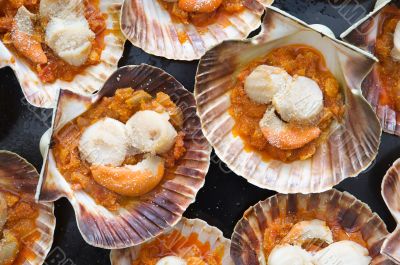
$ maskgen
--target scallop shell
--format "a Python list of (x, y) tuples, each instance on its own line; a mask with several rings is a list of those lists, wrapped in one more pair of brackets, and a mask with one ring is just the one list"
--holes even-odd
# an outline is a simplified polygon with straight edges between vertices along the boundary
[[(0, 190), (16, 194), (28, 194), (27, 199), (31, 198), (33, 202), (39, 175), (34, 166), (18, 155), (8, 151), (0, 150)], [(33, 245), (31, 249), (32, 253), (26, 256), (21, 264), (32, 265), (39, 265), (43, 264), (47, 255), (51, 249), (56, 222), (54, 214), (54, 207), (52, 203), (38, 203), (39, 210), (39, 214), (36, 220), (36, 228), (35, 232), (39, 232), (40, 236)]]
[[(222, 233), (219, 229), (213, 226), (208, 225), (205, 221), (198, 219), (192, 219), (182, 218), (180, 222), (175, 226), (165, 233), (168, 234), (174, 231), (179, 231), (184, 236), (188, 236), (193, 232), (199, 234), (199, 239), (202, 243), (209, 242), (210, 244), (210, 248), (213, 252), (218, 246), (223, 245), (224, 251), (223, 256), (221, 260), (221, 265), (233, 265), (233, 262), (230, 256), (230, 240), (225, 238)], [(133, 247), (119, 250), (112, 250), (110, 255), (111, 263), (113, 265), (131, 265), (137, 259), (141, 249), (141, 245)], [(179, 241), (179, 244), (183, 244), (183, 242)]]
[[(262, 31), (259, 35), (248, 41), (229, 41), (215, 47), (206, 53), (201, 59), (198, 67), (194, 94), (197, 102), (197, 111), (202, 123), (203, 132), (215, 150), (220, 159), (235, 173), (245, 178), (251, 183), (259, 187), (273, 190), (283, 193), (308, 193), (328, 190), (346, 178), (355, 176), (370, 165), (376, 157), (380, 141), (381, 129), (376, 116), (369, 105), (360, 93), (361, 82), (370, 70), (374, 60), (367, 53), (333, 38), (333, 34), (327, 27), (320, 25), (309, 26), (303, 22), (274, 7), (268, 7), (263, 24)], [(345, 99), (346, 109), (343, 123), (332, 124), (331, 132), (327, 141), (319, 146), (313, 157), (306, 160), (285, 163), (276, 160), (264, 161), (258, 153), (245, 151), (242, 139), (233, 135), (232, 130), (234, 121), (228, 112), (230, 105), (230, 91), (235, 81), (235, 77), (245, 65), (257, 58), (266, 54), (273, 48), (288, 44), (306, 44), (315, 48), (325, 55), (327, 65), (341, 85)]]
[(369, 207), (347, 192), (340, 192), (336, 190), (330, 190), (319, 194), (290, 194), (288, 195), (278, 194), (256, 204), (248, 209), (241, 220), (236, 225), (232, 236), (231, 251), (231, 255), (236, 265), (254, 265), (265, 264), (265, 258), (262, 249), (264, 234), (265, 229), (277, 218), (290, 214), (295, 214), (299, 211), (305, 210), (312, 211), (323, 214), (327, 213), (327, 219), (331, 220), (335, 220), (347, 231), (353, 232), (357, 231), (361, 232), (364, 240), (368, 245), (369, 254), (373, 259), (371, 264), (384, 264), (388, 265), (393, 263), (380, 254), (381, 246), (388, 232), (384, 223), (377, 214), (373, 213)]
[(36, 196), (41, 201), (54, 201), (62, 197), (66, 197), (74, 208), (79, 229), (84, 239), (91, 245), (98, 247), (110, 249), (128, 247), (142, 243), (160, 234), (166, 229), (176, 224), (180, 219), (186, 208), (193, 202), (198, 191), (204, 185), (205, 177), (209, 167), (211, 149), (200, 128), (200, 122), (195, 112), (195, 101), (193, 95), (189, 92), (176, 80), (161, 69), (142, 64), (138, 66), (128, 66), (118, 69), (106, 82), (101, 90), (95, 95), (85, 97), (66, 90), (60, 90), (57, 107), (53, 116), (54, 121), (52, 127), (53, 133), (61, 128), (71, 120), (84, 112), (93, 104), (104, 96), (111, 96), (118, 88), (131, 87), (144, 90), (153, 95), (158, 92), (162, 91), (170, 95), (172, 100), (180, 107), (184, 115), (185, 145), (187, 151), (184, 157), (180, 159), (175, 171), (169, 173), (175, 175), (173, 179), (167, 180), (147, 194), (135, 199), (137, 203), (112, 212), (100, 205), (96, 204), (92, 197), (82, 191), (73, 191), (70, 184), (66, 181), (57, 168), (51, 147), (45, 151), (45, 160), (41, 175), (41, 179)]
[(38, 107), (50, 108), (54, 106), (59, 89), (68, 89), (77, 93), (86, 94), (90, 94), (100, 89), (102, 85), (106, 80), (117, 68), (118, 62), (123, 52), (125, 39), (120, 31), (119, 14), (122, 4), (122, 0), (99, 0), (99, 8), (103, 13), (107, 14), (104, 41), (104, 49), (102, 53), (100, 63), (86, 68), (70, 82), (57, 80), (53, 83), (43, 83), (29, 65), (26, 60), (14, 52), (10, 50), (0, 41), (0, 68), (10, 66), (14, 71), (27, 101), (31, 104)]
[[(400, 136), (400, 121), (399, 123), (400, 112), (387, 105), (382, 105), (379, 101), (380, 92), (382, 88), (378, 76), (377, 69), (374, 67), (362, 85), (362, 93), (372, 106), (380, 121), (383, 131)], [(341, 34), (341, 38), (348, 42), (361, 48), (369, 52), (374, 53), (376, 40), (378, 32), (380, 16), (381, 15), (380, 11), (389, 3), (400, 3), (399, 1), (386, 1), (377, 1), (374, 10), (366, 17), (358, 22), (343, 33)]]
[(398, 225), (395, 231), (387, 238), (382, 247), (382, 253), (387, 256), (398, 264), (400, 264), (400, 158), (394, 162), (394, 163), (390, 169), (389, 169), (384, 177), (382, 185), (382, 194), (383, 198), (394, 218), (395, 218)]
[[(175, 60), (194, 60), (198, 59), (209, 49), (225, 40), (234, 39), (245, 39), (251, 32), (259, 27), (261, 19), (264, 9), (264, 5), (272, 4), (273, 0), (244, 0), (245, 6), (245, 10), (228, 16), (229, 24), (227, 27), (226, 22), (218, 21), (204, 28), (198, 28), (191, 24), (185, 24), (173, 21), (168, 11), (163, 8), (157, 0), (125, 0), (122, 8), (121, 21), (121, 29), (125, 36), (133, 45), (142, 49), (147, 53)], [(183, 34), (187, 39), (182, 44), (178, 37)]]

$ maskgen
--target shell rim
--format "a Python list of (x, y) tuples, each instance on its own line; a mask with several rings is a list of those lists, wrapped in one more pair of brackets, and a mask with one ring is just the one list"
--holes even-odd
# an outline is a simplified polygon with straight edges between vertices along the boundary
[[(66, 198), (69, 202), (74, 210), (75, 220), (79, 231), (82, 237), (86, 243), (92, 246), (110, 250), (115, 249), (119, 249), (122, 247), (114, 246), (106, 246), (99, 244), (90, 242), (86, 234), (82, 232), (82, 228), (77, 215), (76, 212), (75, 206), (72, 204), (70, 199), (65, 192), (57, 191), (56, 198), (55, 200), (39, 200), (43, 185), (45, 184), (45, 171), (48, 167), (48, 158), (49, 156), (51, 143), (45, 148), (44, 160), (35, 196), (35, 200), (46, 202), (53, 202), (58, 200), (62, 198)], [(183, 85), (170, 74), (162, 69), (154, 66), (143, 63), (137, 65), (128, 65), (120, 67), (109, 76), (105, 83), (118, 71), (122, 69), (132, 69), (140, 67), (146, 67), (150, 68), (154, 70), (160, 70), (171, 78), (175, 83), (179, 85), (179, 90), (185, 90), (186, 92), (194, 97), (192, 93), (186, 89)], [(61, 95), (61, 91), (66, 91), (75, 95), (78, 95), (81, 99), (85, 98), (90, 101), (90, 105), (91, 105), (101, 98), (97, 99), (98, 95), (104, 87), (103, 85), (95, 94), (89, 95), (84, 95), (68, 90), (63, 89), (59, 89), (57, 96), (57, 106)], [(208, 156), (207, 163), (203, 180), (201, 185), (196, 193), (188, 202), (188, 207), (195, 202), (199, 190), (204, 187), (205, 183), (205, 179), (210, 167), (211, 160), (210, 157), (212, 150), (211, 146), (208, 142)], [(50, 137), (52, 137), (54, 132), (54, 124), (56, 118), (57, 108), (53, 109), (52, 125), (50, 128), (51, 132)], [(153, 235), (143, 242), (146, 242), (164, 233), (165, 229), (161, 229), (158, 233)], [(181, 216), (168, 225), (169, 227), (173, 227), (182, 219), (183, 215), (179, 215)], [(125, 245), (124, 247), (131, 247), (138, 244), (130, 243), (129, 245)], [(60, 171), (61, 177), (62, 175)]]
[[(57, 220), (56, 215), (55, 217), (54, 210), (55, 208), (54, 203), (50, 202), (41, 202), (37, 201), (35, 197), (33, 197), (36, 204), (40, 204), (42, 203), (47, 204), (50, 210), (49, 212), (53, 218), (52, 219), (52, 225), (48, 227), (50, 228), (50, 232), (49, 237), (52, 239), (47, 243), (49, 244), (46, 248), (44, 253), (43, 254), (43, 261), (44, 263), (46, 259), (52, 248), (53, 243), (54, 241), (54, 237)], [(36, 173), (38, 180), (40, 177), (39, 178), (39, 173), (37, 170), (27, 159), (16, 153), (8, 150), (0, 150), (0, 153), (11, 155), (19, 159), (29, 167)]]
[[(345, 195), (350, 197), (354, 199), (355, 201), (360, 203), (362, 206), (366, 207), (369, 212), (371, 216), (376, 216), (379, 220), (385, 230), (386, 235), (382, 239), (386, 238), (389, 234), (390, 235), (387, 229), (387, 225), (386, 224), (382, 219), (376, 212), (372, 211), (371, 207), (366, 203), (362, 201), (356, 197), (352, 194), (346, 191), (341, 191), (335, 188), (332, 188), (332, 189), (322, 192), (306, 194), (299, 193), (289, 194), (277, 193), (263, 200), (261, 200), (254, 204), (244, 211), (243, 215), (238, 221), (235, 225), (232, 234), (231, 241), (233, 241), (232, 239), (234, 235), (239, 227), (240, 223), (246, 218), (247, 214), (251, 211), (258, 205), (278, 197), (279, 195), (282, 196), (288, 197), (291, 195), (311, 195), (316, 194), (314, 195), (321, 196), (324, 192), (328, 192), (331, 191), (341, 195)], [(380, 254), (386, 256), (379, 251)], [(253, 213), (255, 213), (254, 210)], [(231, 249), (232, 251), (232, 246)]]
[[(228, 168), (237, 175), (244, 178), (247, 182), (260, 188), (276, 191), (276, 192), (285, 194), (294, 193), (308, 194), (317, 192), (319, 193), (327, 191), (331, 189), (336, 185), (343, 181), (344, 179), (357, 177), (359, 174), (368, 169), (375, 160), (379, 151), (375, 151), (370, 161), (353, 174), (348, 176), (342, 180), (330, 186), (328, 185), (312, 191), (302, 190), (297, 190), (294, 188), (278, 188), (271, 184), (261, 184), (255, 181), (249, 176), (244, 176), (239, 168), (233, 168), (229, 166)], [(314, 32), (318, 33), (334, 42), (335, 42), (369, 59), (376, 61), (377, 59), (375, 56), (355, 46), (332, 37), (323, 32), (318, 31), (303, 21), (273, 6), (266, 7), (265, 17), (268, 14), (267, 10), (269, 9), (284, 16)], [(229, 43), (243, 43), (251, 45), (255, 45), (255, 42), (267, 33), (264, 27), (264, 23), (262, 23), (261, 33), (252, 38), (243, 40), (226, 40), (210, 49), (200, 59), (196, 71), (194, 89), (194, 96), (197, 104), (197, 97), (198, 95), (197, 86), (199, 75), (199, 69), (204, 56), (209, 52), (218, 47), (231, 44)], [(375, 118), (376, 122), (380, 122), (375, 112), (368, 101), (365, 98), (359, 90), (357, 94), (351, 90), (350, 91), (353, 95), (361, 100), (368, 105), (370, 109), (374, 114), (371, 118)], [(221, 153), (220, 150), (215, 149), (208, 134), (204, 133), (204, 135), (212, 146), (214, 151), (220, 160), (226, 164), (226, 162)], [(382, 132), (382, 128), (380, 129), (378, 139), (379, 139), (378, 146), (379, 147), (381, 143)], [(202, 119), (200, 118), (202, 130), (205, 132)], [(201, 117), (198, 108), (196, 108), (196, 112), (199, 117)]]
[[(198, 218), (189, 218), (182, 216), (182, 217), (177, 224), (181, 222), (185, 224), (189, 224), (194, 225), (192, 224), (199, 225), (212, 229), (213, 234), (214, 234), (220, 239), (223, 241), (222, 244), (229, 244), (229, 249), (228, 247), (227, 251), (230, 251), (231, 239), (224, 236), (222, 231), (217, 227), (209, 224), (205, 220)], [(111, 264), (112, 265), (117, 265), (112, 262), (113, 260), (113, 256), (116, 255), (115, 250), (124, 250), (122, 249), (113, 249), (112, 251), (111, 249), (109, 256)], [(176, 230), (176, 224), (165, 231), (161, 234), (157, 236), (159, 236), (170, 233), (171, 231)], [(134, 246), (127, 248), (133, 248), (141, 246), (142, 245), (136, 245), (138, 246)], [(142, 244), (145, 244), (151, 241), (147, 241)], [(154, 238), (150, 240), (153, 240), (157, 237), (154, 237)], [(230, 258), (230, 253), (228, 253), (228, 254)]]
[[(145, 53), (150, 55), (155, 56), (169, 60), (174, 60), (180, 62), (192, 62), (198, 60), (200, 60), (202, 56), (210, 50), (214, 48), (222, 43), (226, 41), (230, 41), (229, 39), (227, 40), (223, 40), (223, 41), (209, 47), (203, 54), (198, 57), (194, 56), (193, 58), (189, 59), (180, 59), (169, 55), (165, 56), (164, 55), (156, 54), (155, 53), (150, 51), (146, 48), (140, 46), (140, 44), (134, 44), (130, 39), (130, 38), (124, 30), (122, 30), (122, 20), (123, 10), (125, 7), (125, 2), (128, 1), (132, 1), (130, 0), (123, 0), (122, 6), (120, 11), (119, 20), (121, 31), (126, 40), (133, 46), (138, 48), (145, 52)], [(240, 40), (246, 40), (251, 33), (256, 30), (262, 26), (262, 18), (265, 13), (266, 6), (260, 1), (258, 0), (254, 0), (264, 7), (263, 11), (260, 15), (260, 20), (258, 24), (257, 22), (257, 26), (251, 27), (251, 28), (245, 37), (244, 35)], [(271, 5), (276, 0), (272, 0), (270, 4)], [(158, 0), (149, 0), (151, 1), (156, 1)]]
[[(15, 63), (11, 63), (7, 60), (5, 64), (0, 65), (0, 70), (9, 67), (12, 71), (19, 85), (23, 95), (26, 100), (30, 105), (38, 108), (49, 109), (55, 109), (54, 103), (58, 101), (58, 91), (55, 92), (56, 96), (54, 99), (54, 102), (52, 102), (48, 105), (43, 104), (43, 105), (38, 104), (34, 103), (29, 100), (23, 87), (17, 74), (15, 67), (17, 67)], [(121, 54), (119, 58), (114, 67), (116, 67), (113, 72), (119, 69), (118, 63), (123, 56), (124, 48), (125, 44), (127, 40), (126, 36), (122, 33), (121, 26), (119, 18), (118, 20), (119, 26), (118, 24), (119, 31), (117, 35), (119, 34), (123, 37), (118, 39), (122, 41), (121, 48)], [(11, 54), (12, 61), (15, 56), (15, 53), (11, 52), (9, 48), (0, 40), (0, 43), (4, 46), (5, 50)], [(120, 0), (120, 7), (118, 12), (121, 14), (123, 2), (126, 0)], [(104, 35), (104, 38), (113, 33), (111, 32)], [(90, 65), (87, 67), (100, 65), (101, 61), (95, 65)], [(42, 83), (42, 87), (47, 84), (54, 84), (52, 83)], [(77, 75), (79, 75), (82, 73), (79, 73), (74, 76), (74, 80)], [(100, 5), (102, 0), (99, 0), (99, 5)], [(73, 80), (68, 82), (71, 83), (75, 81)], [(31, 67), (29, 65), (25, 64), (27, 67)], [(113, 26), (114, 29), (118, 28)], [(36, 72), (33, 73), (37, 76)], [(109, 76), (105, 79), (107, 80)], [(58, 78), (55, 82), (59, 80)], [(59, 90), (61, 88), (56, 88)], [(110, 18), (109, 14), (107, 14)], [(103, 49), (102, 51), (104, 51), (104, 47)]]

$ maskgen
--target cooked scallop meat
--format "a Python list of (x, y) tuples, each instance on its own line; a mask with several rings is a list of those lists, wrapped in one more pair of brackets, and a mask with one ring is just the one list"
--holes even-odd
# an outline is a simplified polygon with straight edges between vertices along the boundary
[(127, 131), (130, 143), (134, 147), (142, 152), (150, 152), (154, 154), (161, 154), (170, 150), (174, 144), (177, 132), (170, 122), (168, 113), (163, 113), (161, 114), (157, 112), (149, 110), (137, 111), (126, 123)]
[(252, 100), (257, 103), (264, 104), (269, 104), (272, 100), (273, 96), (279, 91), (286, 88), (286, 87), (292, 78), (286, 71), (281, 68), (267, 65), (260, 65), (254, 69), (246, 79), (244, 83), (244, 88), (248, 97)]
[(391, 55), (393, 59), (397, 61), (400, 60), (400, 21), (399, 21), (396, 26), (395, 31), (393, 35), (393, 45), (394, 45), (391, 51)]
[(83, 132), (79, 142), (79, 146), (78, 147), (80, 152), (81, 158), (92, 164), (97, 165), (118, 166), (122, 164), (125, 158), (127, 151), (127, 138), (124, 124), (117, 120), (109, 118), (105, 118), (96, 122), (90, 126)]
[(339, 264), (354, 265), (369, 265), (372, 260), (367, 249), (360, 245), (352, 241), (346, 240), (342, 241), (336, 242), (321, 250), (316, 253), (313, 259), (314, 265), (335, 265)]
[(323, 94), (318, 84), (312, 79), (302, 76), (295, 76), (287, 87), (278, 91), (273, 98), (273, 104), (276, 110), (284, 121), (289, 122), (296, 122), (304, 124), (308, 124), (312, 123), (316, 120), (323, 109)]
[(94, 179), (96, 182), (110, 190), (122, 195), (129, 196), (140, 196), (150, 191), (161, 181), (164, 174), (164, 160), (157, 156), (149, 156), (135, 165), (126, 165), (122, 167), (117, 167), (98, 165), (91, 166), (91, 171)]
[(19, 249), (19, 243), (17, 239), (11, 231), (5, 230), (3, 233), (3, 237), (0, 242), (0, 264), (12, 264), (15, 259), (17, 256)]
[(206, 13), (210, 13), (214, 11), (222, 4), (223, 0), (179, 0), (178, 2), (179, 8), (186, 12)]
[(298, 246), (294, 246), (287, 244), (283, 245), (279, 245), (274, 248), (271, 252), (268, 258), (268, 265), (313, 265), (312, 261), (312, 257), (310, 253)]
[(185, 260), (179, 257), (175, 256), (167, 256), (162, 258), (154, 265), (185, 265), (188, 263)]
[(11, 33), (11, 41), (16, 50), (26, 57), (28, 59), (34, 63), (41, 64), (47, 63), (47, 57), (44, 52), (39, 41), (34, 37), (34, 24), (33, 20), (35, 15), (31, 13), (23, 6), (18, 9), (17, 13), (14, 18)]
[(317, 127), (313, 126), (299, 126), (295, 124), (290, 124), (283, 121), (279, 118), (275, 112), (274, 108), (269, 108), (265, 113), (262, 119), (260, 120), (259, 125), (264, 136), (269, 143), (274, 146), (284, 150), (297, 149), (318, 138), (322, 131)]
[(55, 17), (63, 19), (79, 17), (84, 15), (84, 4), (82, 0), (40, 0), (39, 13), (42, 18), (47, 21)]
[(329, 227), (327, 226), (325, 221), (315, 219), (310, 221), (302, 221), (295, 224), (283, 240), (283, 242), (297, 245), (301, 245), (308, 240), (313, 239), (319, 239), (329, 244), (333, 242), (333, 236), (331, 231)]
[(83, 16), (71, 19), (52, 18), (47, 25), (45, 36), (46, 43), (58, 56), (71, 65), (76, 66), (81, 66), (86, 62), (91, 51), (92, 45), (95, 35), (90, 29), (87, 21)]

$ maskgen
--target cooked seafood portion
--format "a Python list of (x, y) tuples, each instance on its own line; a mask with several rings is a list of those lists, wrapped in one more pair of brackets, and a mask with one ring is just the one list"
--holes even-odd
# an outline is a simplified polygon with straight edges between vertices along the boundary
[(288, 233), (283, 240), (283, 242), (296, 245), (302, 245), (310, 240), (320, 240), (329, 244), (333, 243), (333, 236), (331, 231), (324, 221), (314, 219), (310, 221), (301, 221), (295, 224)]
[(36, 204), (25, 199), (24, 195), (17, 195), (1, 191), (0, 196), (0, 264), (18, 264), (26, 259), (25, 255), (32, 255), (33, 245), (37, 239), (37, 232), (35, 232), (36, 224), (36, 219), (39, 214), (39, 210)]
[(289, 45), (272, 50), (263, 58), (252, 63), (238, 75), (237, 82), (231, 93), (231, 102), (230, 113), (236, 122), (232, 133), (241, 136), (247, 149), (259, 152), (266, 158), (271, 158), (285, 161), (303, 160), (311, 157), (329, 132), (330, 124), (335, 120), (340, 121), (344, 109), (338, 82), (326, 66), (324, 58), (319, 52), (310, 46), (302, 45)]
[(81, 66), (86, 62), (90, 54), (92, 47), (92, 43), (95, 38), (95, 33), (92, 32), (87, 21), (84, 17), (78, 17), (72, 20), (56, 18), (57, 17), (51, 19), (46, 28), (45, 35), (45, 42), (55, 53), (59, 57), (71, 65), (76, 66)]
[(96, 122), (85, 129), (80, 138), (78, 148), (82, 159), (92, 164), (101, 165), (120, 166), (123, 162), (127, 153), (128, 141), (126, 134), (125, 124), (115, 119), (107, 117)]
[(229, 253), (230, 240), (225, 238), (220, 230), (215, 227), (210, 226), (205, 222), (199, 219), (187, 219), (183, 217), (180, 222), (168, 231), (161, 235), (143, 244), (123, 249), (112, 250), (110, 256), (112, 265), (208, 265), (234, 265)]
[[(379, 17), (375, 47), (374, 51), (379, 60), (376, 66), (377, 79), (378, 83), (372, 85), (373, 87), (369, 88), (374, 95), (369, 96), (366, 98), (373, 98), (373, 104), (377, 104), (388, 107), (396, 112), (400, 111), (400, 91), (399, 87), (400, 77), (400, 68), (399, 64), (400, 56), (400, 10), (397, 6), (390, 4), (383, 8)], [(396, 116), (386, 114), (388, 121), (381, 123), (385, 126), (391, 126), (392, 123), (396, 124)], [(372, 91), (375, 89), (379, 89), (379, 91)]]
[(312, 255), (300, 247), (298, 246), (294, 246), (288, 244), (284, 245), (281, 245), (274, 248), (270, 254), (268, 258), (268, 265), (314, 265), (312, 261)]
[[(366, 265), (370, 264), (371, 258), (367, 249), (358, 243), (367, 244), (356, 237), (341, 235), (342, 231), (336, 227), (330, 227), (326, 222), (316, 219), (312, 220), (303, 221), (293, 224), (279, 224), (275, 227), (265, 231), (265, 242), (266, 255), (268, 261), (268, 265), (281, 264), (286, 264), (290, 265), (294, 264), (305, 265), (323, 265), (343, 264)], [(357, 240), (357, 242), (351, 239)]]
[(369, 265), (372, 259), (369, 255), (368, 249), (352, 241), (345, 240), (343, 241), (335, 242), (325, 248), (321, 250), (316, 253), (313, 259), (315, 265), (332, 265), (336, 264), (357, 265)]
[(167, 256), (162, 258), (154, 265), (187, 265), (187, 261), (179, 257), (175, 256)]
[(323, 109), (323, 94), (317, 82), (310, 78), (302, 76), (295, 76), (287, 86), (281, 88), (273, 97), (273, 105), (282, 119), (287, 122), (294, 122), (302, 124), (307, 124), (311, 123), (317, 119)]
[(154, 97), (142, 90), (135, 91), (131, 88), (117, 90), (113, 97), (104, 98), (65, 126), (57, 134), (54, 153), (57, 166), (65, 178), (72, 183), (74, 188), (83, 190), (93, 197), (100, 204), (112, 210), (116, 209), (124, 201), (126, 196), (140, 196), (153, 190), (163, 179), (165, 170), (173, 168), (175, 164), (185, 153), (182, 113), (168, 95), (160, 92)]
[(161, 180), (164, 174), (164, 160), (157, 156), (150, 156), (134, 165), (126, 165), (122, 167), (115, 167), (99, 165), (93, 165), (91, 168), (92, 176), (97, 183), (118, 194), (128, 196), (140, 196), (152, 190)]
[[(212, 245), (207, 236), (213, 237), (216, 236), (209, 232), (202, 234), (205, 229), (203, 224), (203, 227), (199, 227), (200, 235), (198, 231), (186, 230), (179, 231), (178, 229), (174, 229), (172, 232), (160, 236), (148, 243), (143, 244), (133, 257), (130, 255), (129, 259), (132, 259), (130, 264), (135, 265), (207, 265), (225, 265), (222, 261), (226, 251), (224, 245), (216, 242)], [(122, 265), (122, 263), (117, 262), (113, 262), (112, 265)], [(230, 265), (231, 263), (227, 261), (226, 265)], [(121, 258), (122, 261), (122, 257), (116, 257), (116, 259)]]
[(104, 36), (103, 32), (106, 27), (105, 17), (99, 10), (97, 1), (91, 0), (87, 1), (79, 0), (70, 1), (64, 0), (54, 0), (32, 1), (25, 0), (19, 1), (5, 0), (1, 2), (0, 21), (9, 19), (10, 23), (0, 23), (0, 39), (10, 48), (14, 49), (27, 60), (33, 71), (36, 71), (41, 81), (51, 83), (59, 79), (70, 82), (75, 76), (83, 71), (87, 66), (99, 63), (104, 44)]
[(314, 126), (301, 126), (294, 124), (290, 124), (283, 121), (278, 116), (274, 108), (269, 108), (265, 113), (259, 124), (262, 132), (265, 138), (270, 144), (279, 148), (283, 150), (290, 150), (303, 147), (303, 146), (319, 137), (321, 133), (321, 131), (318, 127)]
[(0, 264), (13, 264), (13, 263), (17, 257), (19, 249), (19, 244), (18, 239), (14, 236), (12, 232), (6, 230), (4, 231), (3, 232), (3, 236), (0, 242)]
[(168, 11), (173, 18), (178, 21), (185, 24), (189, 24), (190, 23), (196, 26), (203, 27), (209, 25), (222, 18), (228, 14), (239, 12), (245, 9), (243, 0), (175, 0), (158, 0)]
[(278, 91), (286, 89), (286, 86), (291, 82), (291, 77), (286, 71), (281, 68), (267, 65), (258, 65), (246, 78), (244, 84), (244, 88), (248, 97), (252, 100), (257, 103), (264, 104), (269, 104), (272, 100), (274, 96)]
[(14, 46), (16, 50), (26, 57), (30, 59), (33, 63), (42, 64), (47, 63), (47, 57), (43, 50), (41, 45), (39, 41), (34, 36), (35, 32), (33, 20), (35, 15), (31, 13), (23, 6), (18, 9), (14, 19), (13, 25), (11, 29), (11, 41)]
[(400, 21), (398, 22), (397, 22), (395, 30), (393, 34), (393, 47), (391, 51), (391, 55), (394, 60), (399, 61), (400, 59)]
[(173, 126), (169, 121), (170, 117), (168, 113), (160, 113), (151, 110), (137, 111), (126, 123), (128, 137), (131, 145), (141, 153), (148, 152), (155, 154), (161, 154), (167, 152), (174, 144), (174, 140), (177, 136), (177, 132)]

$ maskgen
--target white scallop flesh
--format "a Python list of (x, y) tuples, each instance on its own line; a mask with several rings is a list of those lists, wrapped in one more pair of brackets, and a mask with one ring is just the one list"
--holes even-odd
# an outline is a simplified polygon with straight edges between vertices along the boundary
[(276, 110), (284, 121), (288, 122), (311, 123), (317, 118), (323, 109), (323, 94), (318, 84), (312, 79), (302, 76), (295, 76), (286, 88), (278, 91), (273, 98), (273, 104)]
[(327, 226), (325, 221), (318, 220), (318, 219), (307, 221), (302, 221), (295, 224), (283, 240), (286, 243), (294, 244), (299, 245), (303, 244), (306, 241), (310, 239), (319, 239), (324, 241), (330, 245), (333, 241), (333, 236), (331, 231), (329, 227)]
[(45, 35), (45, 40), (47, 45), (62, 59), (71, 65), (76, 66), (82, 66), (87, 60), (91, 51), (92, 43), (96, 35), (90, 30), (89, 25), (85, 17), (81, 16), (73, 19), (52, 18), (47, 25)]
[(174, 145), (177, 132), (170, 122), (168, 113), (160, 113), (149, 110), (137, 111), (126, 123), (128, 137), (131, 145), (142, 153), (147, 152), (154, 154), (162, 154), (168, 152)]
[(167, 256), (162, 258), (155, 264), (158, 265), (187, 265), (187, 262), (183, 259), (179, 257), (175, 256)]
[(298, 246), (294, 246), (287, 244), (283, 245), (279, 245), (274, 248), (271, 252), (268, 258), (268, 265), (313, 265), (312, 260), (312, 255), (300, 247)]
[(125, 125), (120, 121), (110, 118), (105, 118), (98, 121), (85, 129), (80, 139), (78, 147), (80, 152), (81, 158), (92, 164), (97, 165), (120, 166), (124, 161), (127, 151), (127, 138)]
[(393, 42), (394, 46), (391, 52), (391, 56), (394, 60), (399, 61), (400, 59), (400, 21), (399, 21), (396, 26), (393, 36)]
[(5, 194), (0, 193), (0, 230), (1, 232), (7, 220), (7, 212), (8, 214), (7, 208), (7, 204), (6, 199), (4, 195)]
[(0, 242), (0, 264), (12, 264), (15, 259), (17, 256), (19, 249), (19, 244), (17, 239), (11, 231), (5, 230), (3, 234), (3, 237)]
[(34, 14), (33, 14), (26, 9), (25, 6), (21, 6), (18, 10), (14, 18), (14, 22), (16, 23), (16, 28), (20, 31), (30, 35), (33, 35), (34, 33), (34, 27), (33, 20)]
[(56, 17), (63, 19), (76, 17), (84, 15), (84, 4), (82, 0), (40, 0), (39, 11), (39, 15), (47, 20), (51, 18)]
[(158, 156), (149, 155), (149, 156), (144, 159), (136, 164), (134, 165), (126, 165), (125, 167), (129, 169), (133, 172), (139, 172), (150, 171), (154, 176), (158, 174), (159, 167), (164, 164), (164, 159)]
[(369, 255), (369, 253), (367, 249), (357, 243), (347, 240), (336, 242), (321, 250), (316, 253), (313, 259), (314, 265), (335, 265), (339, 264), (352, 265), (369, 265), (372, 259)]
[(273, 96), (280, 90), (284, 89), (290, 81), (291, 77), (284, 69), (277, 67), (266, 65), (261, 65), (256, 67), (245, 80), (244, 84), (244, 88), (247, 95), (251, 100), (257, 103), (262, 104), (269, 104), (272, 100)]

